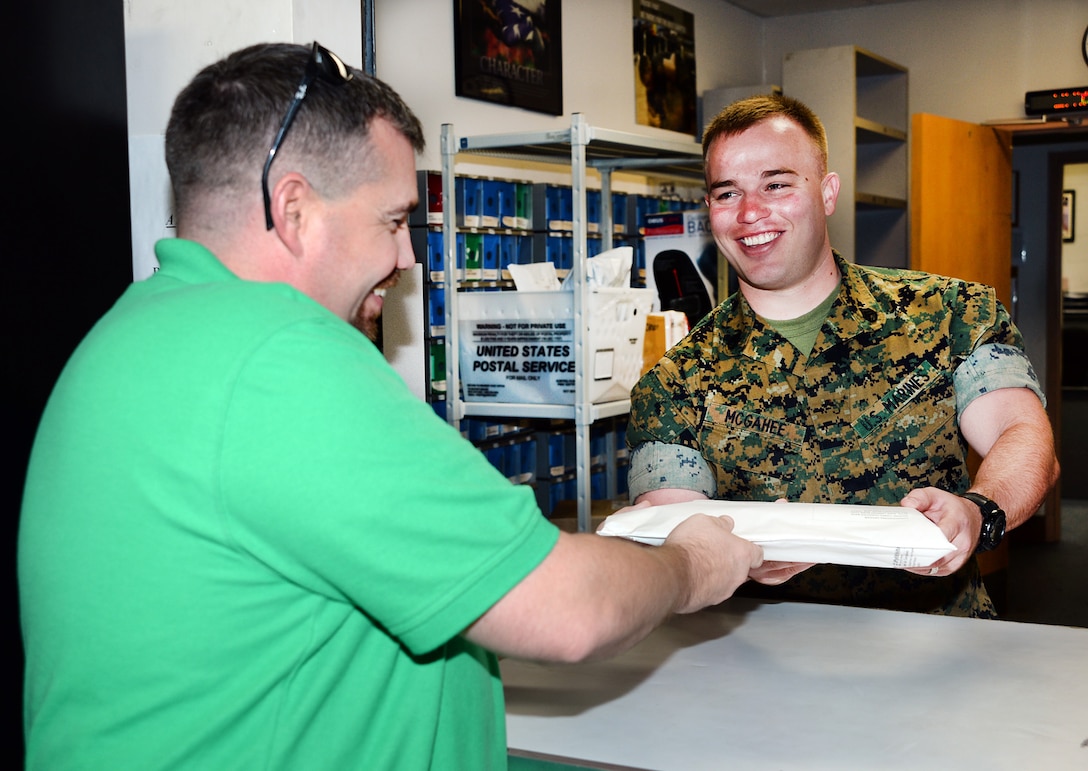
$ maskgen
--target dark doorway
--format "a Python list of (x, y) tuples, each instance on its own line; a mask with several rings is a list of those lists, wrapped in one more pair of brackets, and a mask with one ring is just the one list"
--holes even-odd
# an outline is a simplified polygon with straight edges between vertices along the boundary
[(27, 460), (36, 425), (54, 381), (75, 345), (131, 281), (132, 271), (125, 79), (124, 4), (105, 0), (55, 0), (49, 3), (16, 3), (11, 6), (13, 36), (4, 50), (13, 104), (7, 109), (7, 127), (15, 132), (5, 162), (14, 166), (13, 183), (5, 188), (6, 237), (3, 249), (7, 275), (5, 301), (8, 374), (14, 385), (6, 434), (15, 451), (7, 456), (12, 464), (5, 491), (10, 512), (4, 529), (7, 575), (2, 588), (10, 681), (20, 685), (5, 690), (10, 767), (22, 767), (24, 751), (21, 714), (23, 663), (15, 570), (18, 515)]
[[(1072, 441), (1088, 427), (1063, 430), (1065, 409), (1061, 379), (1062, 343), (1062, 316), (1060, 211), (1063, 171), (1066, 164), (1088, 162), (1088, 128), (1073, 128), (1060, 132), (1015, 134), (1013, 143), (1014, 201), (1013, 255), (1012, 260), (1015, 284), (1014, 317), (1024, 336), (1028, 353), (1044, 385), (1061, 457), (1069, 457), (1062, 451), (1067, 441)], [(1018, 537), (1026, 540), (1057, 541), (1061, 535), (1060, 500), (1067, 495), (1066, 485), (1074, 482), (1072, 469), (1063, 467), (1062, 477), (1046, 504), (1047, 516), (1034, 518), (1018, 529)]]

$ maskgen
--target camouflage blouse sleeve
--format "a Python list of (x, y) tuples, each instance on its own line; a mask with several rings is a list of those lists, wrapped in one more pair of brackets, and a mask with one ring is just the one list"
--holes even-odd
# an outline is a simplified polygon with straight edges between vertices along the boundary
[(1032, 390), (1045, 405), (1045, 398), (1037, 376), (1025, 351), (1022, 336), (992, 288), (984, 285), (958, 282), (957, 304), (961, 310), (954, 315), (955, 322), (952, 329), (956, 366), (954, 373), (957, 411), (960, 415), (974, 399), (985, 393), (1003, 388), (1023, 387)]

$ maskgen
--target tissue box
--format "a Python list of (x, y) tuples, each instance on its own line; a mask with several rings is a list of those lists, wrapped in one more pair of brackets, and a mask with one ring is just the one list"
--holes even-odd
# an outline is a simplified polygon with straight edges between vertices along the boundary
[[(465, 292), (458, 296), (460, 374), (464, 401), (545, 404), (573, 404), (575, 384), (573, 293), (569, 291), (507, 291), (499, 292)], [(595, 289), (587, 292), (586, 374), (590, 379), (590, 402), (595, 403), (627, 399), (641, 373), (646, 319), (654, 301), (651, 290), (625, 287)]]

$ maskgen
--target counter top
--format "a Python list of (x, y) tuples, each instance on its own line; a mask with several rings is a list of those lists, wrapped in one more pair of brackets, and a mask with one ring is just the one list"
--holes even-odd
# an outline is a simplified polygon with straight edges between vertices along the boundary
[(734, 598), (718, 608), (672, 619), (631, 650), (608, 661), (566, 666), (542, 665), (508, 660), (501, 662), (507, 705), (508, 745), (515, 754), (537, 754), (580, 761), (594, 767), (695, 771), (699, 769), (1025, 769), (1088, 769), (1088, 629), (799, 603), (768, 603)]

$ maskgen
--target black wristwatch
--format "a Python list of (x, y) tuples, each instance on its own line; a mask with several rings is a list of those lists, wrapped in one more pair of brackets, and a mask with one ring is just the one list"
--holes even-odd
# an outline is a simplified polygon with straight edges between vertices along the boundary
[(979, 539), (976, 551), (981, 552), (989, 551), (996, 548), (1003, 540), (1006, 530), (1006, 514), (994, 501), (987, 497), (975, 492), (967, 492), (960, 496), (976, 504), (980, 509), (982, 516), (982, 522)]

